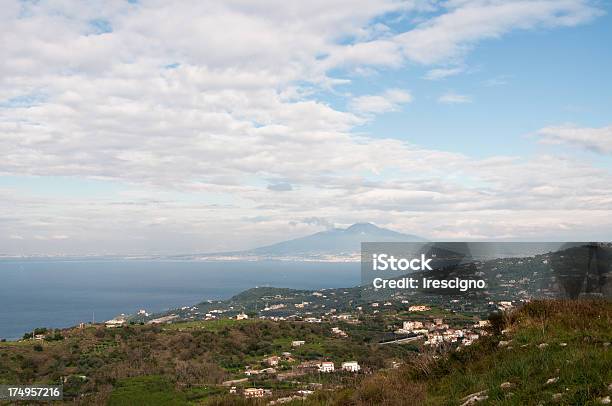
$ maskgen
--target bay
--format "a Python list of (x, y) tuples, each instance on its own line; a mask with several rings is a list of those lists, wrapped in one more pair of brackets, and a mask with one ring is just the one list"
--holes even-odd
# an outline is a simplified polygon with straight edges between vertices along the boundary
[(207, 299), (225, 299), (244, 290), (258, 286), (285, 287), (299, 289), (313, 289), (356, 286), (359, 282), (359, 263), (264, 261), (219, 261), (105, 260), (63, 260), (22, 259), (16, 260), (0, 260), (0, 338), (12, 340), (37, 327), (61, 328), (76, 325), (81, 322), (104, 321), (122, 313), (134, 313), (140, 309), (145, 309), (149, 312), (158, 312), (178, 307), (195, 304)]

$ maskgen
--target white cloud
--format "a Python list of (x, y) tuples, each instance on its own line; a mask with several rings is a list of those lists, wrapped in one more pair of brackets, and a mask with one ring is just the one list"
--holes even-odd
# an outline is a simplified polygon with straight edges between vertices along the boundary
[(472, 103), (472, 97), (468, 95), (459, 94), (452, 92), (447, 92), (439, 97), (438, 100), (439, 103), (448, 104), (457, 104)]
[(424, 79), (429, 80), (439, 80), (444, 79), (448, 77), (457, 75), (465, 71), (465, 67), (453, 67), (451, 68), (438, 68), (430, 70), (425, 74)]
[(560, 126), (554, 126), (542, 128), (535, 133), (540, 137), (542, 143), (555, 144), (567, 144), (580, 147), (597, 153), (606, 154), (612, 154), (612, 126), (597, 128), (579, 127), (571, 125), (564, 125)]
[[(31, 188), (0, 189), (0, 246), (5, 252), (206, 251), (242, 248), (316, 231), (324, 224), (370, 221), (423, 235), (538, 235), (563, 222), (570, 231), (587, 233), (586, 222), (610, 229), (610, 173), (570, 161), (553, 158), (522, 160), (506, 157), (478, 161), (452, 152), (426, 149), (395, 139), (353, 134), (354, 129), (376, 114), (396, 110), (413, 99), (408, 91), (399, 88), (351, 99), (349, 112), (336, 109), (318, 96), (341, 83), (348, 84), (353, 71), (400, 67), (412, 62), (459, 67), (465, 51), (482, 39), (496, 37), (515, 29), (575, 25), (598, 14), (590, 2), (577, 0), (518, 2), (470, 1), (434, 3), (422, 14), (419, 2), (359, 0), (291, 2), (281, 1), (258, 2), (235, 0), (226, 2), (204, 1), (174, 3), (154, 2), (3, 2), (0, 24), (3, 51), (0, 65), (0, 174), (18, 177), (86, 178), (108, 183), (123, 190), (92, 197), (83, 192), (76, 197), (61, 194), (61, 187), (51, 197)], [(423, 21), (401, 33), (378, 22), (388, 12)], [(433, 68), (431, 78), (448, 76), (453, 68)], [(93, 19), (106, 29), (90, 26)], [(397, 130), (409, 136), (411, 128)]]
[(350, 101), (350, 109), (358, 113), (365, 114), (371, 113), (378, 114), (398, 110), (402, 104), (410, 103), (413, 99), (411, 94), (408, 91), (399, 89), (390, 89), (379, 95), (369, 95), (356, 97)]
[(602, 14), (601, 10), (593, 6), (591, 2), (583, 0), (526, 0), (522, 1), (470, 0), (446, 2), (447, 11), (438, 16), (423, 22), (414, 29), (397, 36), (397, 41), (401, 46), (406, 56), (411, 60), (425, 64), (437, 63), (460, 57), (476, 43), (484, 39), (497, 38), (515, 29), (532, 29), (540, 27), (572, 26), (589, 21)]
[[(84, 195), (77, 198), (38, 196), (34, 190), (29, 196), (8, 191), (0, 199), (0, 213), (11, 213), (11, 218), (0, 219), (7, 236), (19, 232), (23, 239), (3, 241), (4, 251), (21, 246), (35, 251), (68, 252), (195, 252), (246, 248), (317, 231), (325, 223), (348, 224), (365, 219), (383, 225), (432, 238), (458, 238), (609, 239), (612, 220), (610, 214), (612, 177), (608, 172), (577, 161), (551, 156), (536, 156), (529, 160), (503, 156), (480, 160), (457, 154), (412, 148), (404, 143), (391, 140), (380, 140), (363, 145), (337, 144), (326, 155), (324, 149), (314, 148), (310, 157), (312, 169), (291, 179), (300, 184), (300, 188), (286, 193), (271, 192), (264, 186), (250, 186), (243, 183), (198, 187), (178, 193), (165, 188), (147, 187), (97, 198)], [(51, 239), (51, 236), (70, 235), (70, 240)], [(383, 179), (366, 168), (387, 174)], [(344, 167), (355, 168), (348, 176)], [(330, 161), (346, 158), (344, 163)], [(303, 220), (317, 218), (317, 222)]]

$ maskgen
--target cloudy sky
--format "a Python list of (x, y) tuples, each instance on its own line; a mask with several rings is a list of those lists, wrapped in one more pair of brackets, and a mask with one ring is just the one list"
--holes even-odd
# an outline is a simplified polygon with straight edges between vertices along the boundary
[(381, 226), (434, 239), (612, 240), (612, 20), (608, 2), (584, 0), (534, 0), (526, 1), (456, 0), (438, 1), (330, 0), (132, 1), (0, 1), (0, 254), (164, 253), (204, 252), (252, 247), (355, 222), (373, 222)]

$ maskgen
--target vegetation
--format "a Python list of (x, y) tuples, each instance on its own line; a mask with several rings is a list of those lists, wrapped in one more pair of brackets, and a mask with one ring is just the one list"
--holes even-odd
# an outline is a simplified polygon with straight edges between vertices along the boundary
[(109, 406), (141, 406), (157, 405), (180, 406), (188, 404), (185, 394), (176, 391), (171, 382), (159, 376), (145, 376), (122, 379), (117, 382), (113, 391), (110, 395), (108, 403)]
[(612, 338), (612, 302), (601, 300), (585, 301), (534, 301), (514, 312), (506, 315), (493, 324), (491, 335), (480, 339), (477, 343), (458, 352), (453, 352), (441, 360), (425, 353), (413, 358), (399, 370), (383, 371), (365, 379), (357, 387), (336, 393), (322, 393), (310, 399), (308, 404), (407, 405), (457, 405), (466, 401), (470, 394), (480, 393), (487, 397), (476, 404), (515, 405), (557, 404), (564, 405), (600, 405), (598, 399), (612, 395), (609, 386), (612, 382), (612, 353), (610, 349)]
[[(332, 360), (338, 363), (349, 360), (357, 360), (365, 368), (376, 369), (384, 366), (389, 360), (402, 358), (411, 351), (410, 347), (378, 346), (374, 340), (360, 336), (356, 339), (333, 337), (329, 323), (277, 322), (258, 320), (213, 320), (197, 322), (186, 322), (161, 325), (132, 325), (116, 328), (97, 326), (64, 330), (61, 334), (62, 340), (25, 340), (0, 344), (0, 383), (25, 384), (63, 384), (67, 403), (73, 401), (98, 404), (183, 404), (187, 402), (224, 401), (229, 389), (221, 385), (222, 381), (243, 378), (246, 366), (256, 370), (268, 367), (263, 360), (268, 356), (291, 352), (292, 356), (275, 367), (279, 373), (293, 371), (300, 362), (324, 359)], [(252, 377), (247, 384), (272, 389), (277, 393), (290, 393), (304, 387), (310, 380), (341, 383), (351, 377), (340, 375), (322, 377), (315, 371), (315, 377), (300, 376), (290, 381), (279, 381), (273, 376), (262, 375)], [(291, 346), (292, 340), (305, 340), (306, 344), (295, 349)], [(380, 326), (373, 321), (370, 330), (376, 331)], [(54, 338), (58, 332), (46, 332)], [(142, 403), (135, 403), (135, 399), (143, 399)]]
[[(178, 405), (195, 404), (218, 405), (267, 404), (268, 400), (246, 400), (238, 394), (229, 394), (229, 385), (271, 389), (275, 397), (292, 396), (300, 389), (315, 389), (314, 393), (303, 400), (292, 400), (291, 405), (459, 405), (478, 392), (482, 398), (474, 404), (514, 405), (547, 404), (574, 405), (597, 405), (599, 399), (612, 395), (609, 386), (612, 382), (612, 354), (610, 348), (612, 337), (612, 302), (602, 300), (578, 301), (534, 301), (513, 312), (493, 317), (489, 334), (459, 351), (433, 351), (417, 344), (381, 346), (377, 344), (381, 332), (388, 328), (396, 313), (370, 315), (357, 324), (337, 324), (348, 333), (349, 338), (339, 338), (330, 333), (330, 323), (278, 322), (259, 320), (221, 320), (175, 323), (163, 325), (133, 325), (117, 328), (97, 326), (39, 333), (53, 338), (60, 334), (63, 339), (34, 340), (0, 343), (0, 384), (64, 384), (65, 403), (123, 405)], [(356, 374), (346, 373), (323, 374), (313, 371), (293, 375), (300, 363), (325, 359), (338, 363), (349, 360), (357, 360), (365, 373)], [(260, 374), (244, 380), (246, 366), (256, 370), (266, 368), (265, 357), (292, 352), (275, 367), (279, 375), (290, 374), (290, 379), (280, 379), (275, 375)], [(291, 348), (292, 340), (305, 340), (303, 347)], [(403, 361), (401, 368), (391, 368), (392, 361)], [(223, 381), (241, 379), (240, 383), (222, 385)]]

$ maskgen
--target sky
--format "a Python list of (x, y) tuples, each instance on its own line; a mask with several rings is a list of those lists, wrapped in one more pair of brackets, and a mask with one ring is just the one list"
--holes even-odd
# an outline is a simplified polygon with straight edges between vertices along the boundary
[(181, 1), (0, 1), (0, 255), (162, 254), (224, 251), (255, 247), (357, 222), (366, 222), (435, 240), (486, 240), (603, 241), (612, 239), (612, 25), (610, 2), (585, 0), (437, 0)]

